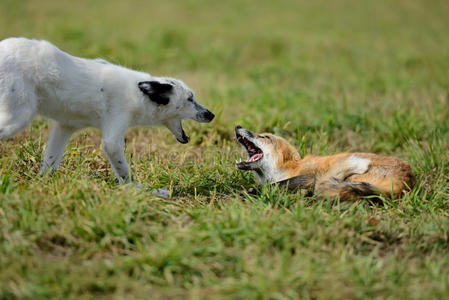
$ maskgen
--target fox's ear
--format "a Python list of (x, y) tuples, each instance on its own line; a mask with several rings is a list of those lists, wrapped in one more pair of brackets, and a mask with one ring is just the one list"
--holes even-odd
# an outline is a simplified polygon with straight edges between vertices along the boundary
[(162, 83), (158, 81), (146, 81), (142, 82), (139, 82), (138, 85), (139, 89), (146, 95), (150, 98), (150, 100), (160, 105), (165, 105), (169, 103), (169, 93), (173, 88), (174, 87), (170, 84), (166, 83)]

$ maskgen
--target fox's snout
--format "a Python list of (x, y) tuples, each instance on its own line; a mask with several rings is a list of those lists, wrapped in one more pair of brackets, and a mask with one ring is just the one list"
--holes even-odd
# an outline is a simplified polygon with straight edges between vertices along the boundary
[(237, 125), (235, 128), (235, 133), (236, 137), (242, 136), (248, 138), (255, 138), (256, 135), (254, 133), (247, 129), (242, 127), (243, 126)]

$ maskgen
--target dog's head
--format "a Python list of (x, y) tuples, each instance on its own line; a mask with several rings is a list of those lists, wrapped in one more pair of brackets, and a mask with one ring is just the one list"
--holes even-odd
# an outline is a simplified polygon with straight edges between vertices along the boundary
[(194, 93), (186, 84), (179, 80), (173, 78), (161, 77), (154, 77), (151, 81), (138, 82), (138, 86), (140, 90), (148, 99), (152, 104), (156, 105), (161, 112), (161, 122), (168, 127), (180, 143), (187, 143), (189, 138), (185, 133), (182, 127), (182, 119), (192, 119), (199, 122), (211, 122), (215, 115), (203, 106), (196, 102)]
[(255, 171), (259, 179), (262, 183), (269, 182), (277, 182), (283, 180), (287, 175), (289, 168), (292, 168), (301, 158), (295, 147), (283, 138), (268, 133), (256, 134), (240, 126), (235, 126), (235, 136), (237, 140), (246, 150), (249, 156), (249, 159), (244, 161), (236, 162), (236, 167), (241, 170), (251, 170)]

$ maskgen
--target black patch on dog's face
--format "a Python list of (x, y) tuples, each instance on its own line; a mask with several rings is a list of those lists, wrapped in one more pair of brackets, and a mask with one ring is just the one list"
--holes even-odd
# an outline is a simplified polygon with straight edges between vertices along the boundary
[(150, 98), (150, 100), (158, 104), (159, 105), (166, 105), (169, 103), (170, 97), (169, 99), (169, 94), (173, 88), (174, 87), (170, 84), (166, 83), (162, 83), (158, 81), (147, 81), (143, 82), (139, 82), (138, 85), (139, 89), (146, 95)]

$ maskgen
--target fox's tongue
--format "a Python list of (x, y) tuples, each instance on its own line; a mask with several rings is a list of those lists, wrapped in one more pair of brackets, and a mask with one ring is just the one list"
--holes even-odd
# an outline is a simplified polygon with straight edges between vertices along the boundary
[(259, 153), (254, 155), (249, 159), (249, 162), (252, 162), (256, 161), (262, 157), (262, 155), (263, 154)]

